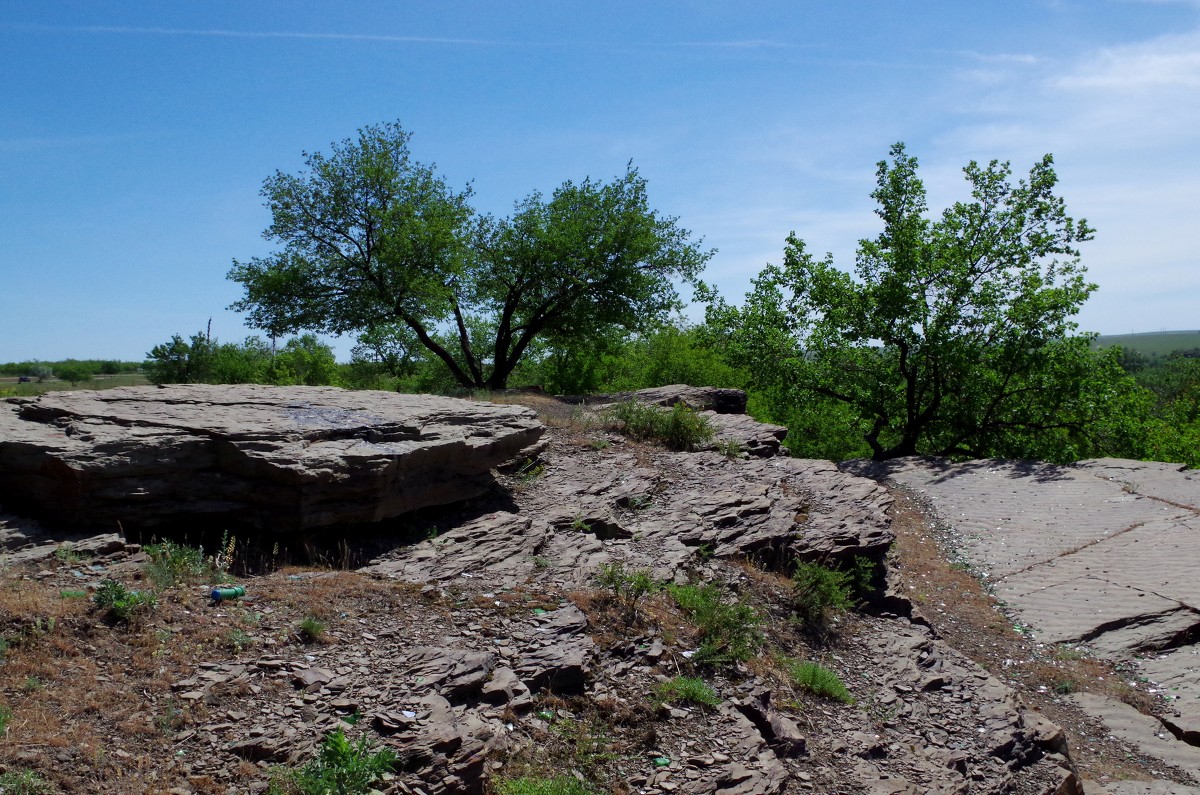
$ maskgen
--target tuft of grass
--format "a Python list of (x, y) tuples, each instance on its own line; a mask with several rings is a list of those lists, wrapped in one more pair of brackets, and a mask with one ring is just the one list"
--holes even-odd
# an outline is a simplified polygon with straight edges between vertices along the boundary
[(795, 685), (821, 697), (833, 699), (846, 704), (853, 704), (855, 700), (837, 675), (833, 672), (814, 662), (805, 662), (784, 658), (781, 662)]
[(703, 635), (700, 648), (691, 659), (697, 665), (727, 663), (752, 659), (759, 652), (764, 636), (759, 628), (762, 619), (751, 606), (742, 601), (731, 603), (723, 601), (720, 591), (715, 585), (696, 586), (671, 584), (666, 589), (676, 603), (698, 627)]
[(314, 643), (319, 642), (323, 639), (326, 629), (325, 624), (313, 616), (308, 616), (300, 622), (298, 630), (299, 635), (302, 641), (306, 643)]
[(808, 629), (815, 632), (824, 632), (828, 630), (832, 613), (853, 607), (852, 594), (852, 575), (817, 564), (799, 561), (794, 569), (791, 602), (792, 610), (799, 621)]
[(60, 593), (60, 598), (65, 599), (78, 599), (87, 597), (87, 592), (82, 590), (62, 590)]
[(109, 618), (114, 621), (127, 624), (131, 623), (142, 614), (153, 608), (157, 603), (156, 595), (150, 591), (130, 591), (122, 584), (113, 580), (104, 580), (93, 595), (93, 600), (96, 606), (106, 610)]
[(298, 770), (286, 771), (274, 778), (267, 791), (269, 795), (367, 795), (373, 784), (394, 768), (398, 761), (395, 753), (389, 749), (374, 751), (366, 737), (361, 737), (357, 743), (350, 742), (340, 728), (326, 735), (316, 758)]
[(2, 738), (5, 734), (13, 716), (13, 712), (10, 706), (4, 705), (0, 705), (0, 738)]
[(538, 777), (523, 777), (497, 782), (496, 789), (499, 795), (600, 795), (599, 791), (588, 784), (569, 775), (561, 775), (552, 778)]
[(682, 403), (677, 403), (669, 410), (631, 400), (614, 406), (609, 410), (610, 423), (619, 431), (634, 438), (660, 441), (670, 448), (678, 450), (693, 450), (713, 438), (714, 431), (708, 420)]
[(18, 771), (10, 770), (0, 775), (0, 791), (6, 795), (47, 795), (52, 792), (51, 785), (31, 771), (27, 770)]
[(706, 708), (716, 708), (720, 703), (720, 699), (714, 690), (701, 679), (693, 677), (677, 676), (671, 680), (657, 684), (654, 689), (653, 698), (656, 705), (668, 703), (689, 703)]
[(723, 439), (717, 442), (717, 452), (728, 458), (735, 459), (740, 459), (745, 451), (740, 442), (735, 439)]
[(1079, 689), (1077, 683), (1070, 679), (1064, 679), (1054, 683), (1053, 690), (1057, 695), (1068, 695), (1074, 693)]

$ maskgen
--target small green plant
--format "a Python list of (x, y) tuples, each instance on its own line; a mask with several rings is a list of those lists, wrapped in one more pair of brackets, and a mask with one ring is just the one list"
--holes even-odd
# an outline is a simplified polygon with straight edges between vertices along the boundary
[(201, 549), (176, 543), (168, 540), (158, 544), (147, 544), (144, 550), (151, 559), (145, 566), (146, 575), (161, 591), (180, 585), (217, 581), (222, 578), (211, 560), (206, 561)]
[(27, 770), (19, 771), (10, 770), (0, 775), (0, 793), (7, 795), (47, 795), (52, 792), (51, 785), (31, 771)]
[(1054, 683), (1053, 690), (1057, 695), (1068, 695), (1074, 693), (1078, 688), (1076, 682), (1069, 679), (1065, 679)]
[(166, 701), (161, 712), (157, 713), (154, 717), (155, 726), (163, 736), (169, 737), (183, 729), (187, 721), (183, 710), (173, 698)]
[(374, 783), (394, 768), (397, 762), (397, 755), (388, 748), (374, 752), (366, 736), (354, 743), (350, 742), (340, 728), (327, 735), (322, 742), (317, 758), (309, 762), (299, 770), (288, 771), (271, 782), (267, 795), (366, 795)]
[(656, 705), (660, 705), (668, 703), (689, 703), (706, 708), (715, 708), (720, 704), (720, 700), (715, 691), (701, 679), (693, 677), (677, 676), (669, 681), (659, 683), (654, 687), (653, 698)]
[(530, 458), (526, 458), (518, 468), (516, 473), (522, 484), (528, 485), (544, 475), (545, 465)]
[(785, 658), (781, 661), (794, 684), (819, 696), (836, 700), (848, 704), (853, 704), (854, 700), (846, 687), (835, 673), (814, 662), (803, 662)]
[(580, 516), (576, 516), (572, 521), (571, 525), (571, 529), (577, 532), (584, 533), (590, 532), (591, 528), (589, 524)]
[(3, 738), (7, 731), (8, 726), (13, 716), (13, 712), (10, 706), (4, 705), (0, 705), (0, 738)]
[(611, 446), (611, 442), (606, 439), (594, 439), (587, 444), (592, 450), (599, 451), (603, 451)]
[(300, 622), (298, 632), (302, 641), (306, 643), (314, 643), (319, 642), (323, 639), (326, 629), (325, 624), (313, 616), (308, 616)]
[(62, 590), (60, 593), (60, 598), (65, 599), (75, 599), (86, 598), (88, 592), (81, 590)]
[(602, 564), (596, 577), (596, 582), (602, 588), (610, 590), (615, 598), (622, 604), (626, 612), (626, 619), (629, 624), (636, 620), (638, 603), (645, 597), (662, 589), (663, 584), (654, 579), (649, 570), (644, 569), (629, 571), (620, 562), (611, 564)]
[(852, 578), (850, 574), (825, 567), (819, 564), (799, 561), (793, 574), (792, 609), (798, 620), (809, 630), (820, 633), (827, 631), (833, 612), (852, 608)]
[(64, 542), (55, 548), (54, 555), (55, 559), (64, 564), (69, 565), (77, 563), (83, 560), (84, 556), (74, 548), (72, 544), (68, 542)]
[(93, 595), (93, 601), (98, 608), (106, 609), (110, 619), (122, 623), (130, 623), (136, 618), (154, 607), (157, 603), (156, 595), (150, 591), (130, 591), (122, 584), (113, 580), (104, 580)]
[(698, 586), (673, 584), (667, 586), (668, 592), (680, 608), (686, 613), (702, 632), (701, 645), (691, 659), (696, 665), (728, 663), (753, 659), (763, 643), (763, 635), (760, 629), (761, 618), (751, 606), (742, 601), (730, 603), (723, 600), (719, 589), (713, 585)]
[(713, 438), (714, 431), (708, 420), (682, 403), (677, 403), (669, 410), (631, 400), (614, 406), (608, 411), (612, 424), (623, 433), (633, 438), (657, 440), (674, 449), (681, 450), (692, 450)]
[(253, 638), (243, 630), (234, 626), (226, 632), (224, 638), (224, 645), (235, 653), (240, 653), (245, 649), (253, 645)]
[(542, 556), (534, 556), (532, 560), (535, 569), (543, 570), (551, 567), (551, 561), (549, 558)]
[(32, 693), (41, 690), (44, 686), (42, 681), (37, 676), (27, 676), (22, 684), (22, 690), (26, 693)]
[(496, 789), (499, 795), (600, 795), (599, 791), (588, 784), (568, 775), (562, 775), (551, 778), (537, 777), (522, 777), (498, 782)]
[(717, 442), (717, 452), (728, 458), (735, 459), (741, 458), (745, 451), (740, 442), (735, 439), (722, 439)]

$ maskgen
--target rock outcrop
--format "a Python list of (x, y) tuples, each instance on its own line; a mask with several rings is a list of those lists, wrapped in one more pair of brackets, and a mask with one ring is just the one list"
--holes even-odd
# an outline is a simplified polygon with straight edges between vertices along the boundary
[[(1016, 622), (1042, 643), (1084, 644), (1100, 657), (1132, 667), (1153, 683), (1150, 691), (1169, 694), (1162, 715), (1144, 719), (1165, 737), (1139, 729), (1124, 732), (1149, 755), (1163, 758), (1168, 738), (1179, 741), (1171, 745), (1168, 762), (1200, 779), (1200, 668), (1200, 581), (1194, 570), (1200, 558), (1200, 473), (1173, 464), (1107, 459), (1085, 461), (1073, 466), (994, 460), (953, 463), (936, 459), (911, 458), (879, 463), (857, 463), (846, 468), (896, 483), (923, 497), (943, 525), (944, 543), (952, 545), (961, 560), (986, 581)], [(1080, 702), (1119, 735), (1130, 707), (1089, 695)]]
[(336, 525), (377, 522), (424, 507), (459, 501), (483, 492), (492, 481), (490, 470), (537, 442), (544, 428), (531, 409), (423, 395), (349, 391), (327, 387), (302, 387), (174, 385), (50, 393), (33, 399), (11, 398), (0, 406), (0, 497), (10, 509), (28, 510), (54, 524), (109, 529), (134, 529), (219, 520), (264, 531), (289, 533)]

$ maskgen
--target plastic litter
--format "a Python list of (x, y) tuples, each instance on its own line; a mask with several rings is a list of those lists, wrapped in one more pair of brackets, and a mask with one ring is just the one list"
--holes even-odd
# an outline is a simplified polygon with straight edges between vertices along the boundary
[(211, 597), (214, 602), (219, 602), (224, 600), (235, 599), (244, 596), (246, 592), (244, 586), (235, 586), (231, 587), (221, 587), (213, 588), (211, 592)]
[(655, 767), (668, 767), (671, 763), (670, 759), (666, 757), (657, 757), (653, 759), (653, 763)]

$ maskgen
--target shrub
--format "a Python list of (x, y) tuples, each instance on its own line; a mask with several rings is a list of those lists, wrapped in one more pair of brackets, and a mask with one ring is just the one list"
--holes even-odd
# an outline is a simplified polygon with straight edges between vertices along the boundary
[(848, 609), (853, 606), (851, 575), (816, 564), (801, 561), (797, 563), (793, 577), (792, 611), (806, 628), (818, 632), (827, 631), (832, 611)]
[(692, 450), (713, 438), (714, 431), (708, 420), (681, 403), (677, 403), (669, 410), (631, 400), (614, 406), (609, 410), (612, 421), (620, 431), (634, 438), (659, 440), (669, 447), (679, 450)]
[(268, 790), (269, 795), (364, 795), (370, 791), (371, 785), (393, 769), (397, 762), (396, 753), (386, 748), (374, 753), (367, 738), (362, 736), (357, 743), (351, 743), (340, 728), (325, 736), (317, 757), (298, 771), (288, 771), (272, 782)]
[(597, 584), (601, 587), (611, 590), (615, 598), (626, 608), (630, 622), (635, 617), (638, 602), (646, 596), (662, 589), (663, 585), (652, 577), (648, 569), (627, 571), (621, 563), (602, 564), (596, 578)]
[(794, 684), (819, 696), (836, 700), (848, 704), (853, 704), (854, 700), (846, 687), (835, 673), (814, 662), (802, 662), (785, 658), (782, 662)]
[(202, 549), (172, 542), (168, 540), (158, 544), (149, 544), (144, 548), (151, 561), (145, 565), (145, 572), (158, 588), (164, 590), (180, 585), (194, 584), (204, 582), (215, 582), (223, 578), (211, 559), (205, 559)]
[(28, 770), (18, 771), (11, 770), (0, 775), (0, 791), (6, 795), (47, 795), (52, 792), (51, 786), (33, 772)]
[(599, 791), (588, 784), (568, 775), (562, 775), (552, 778), (530, 777), (524, 777), (497, 782), (497, 792), (501, 795), (599, 795)]
[(729, 603), (723, 601), (717, 586), (668, 585), (667, 590), (679, 607), (688, 614), (703, 634), (700, 647), (691, 660), (697, 664), (721, 664), (752, 659), (757, 653), (764, 639), (758, 625), (762, 619), (751, 606), (743, 602)]
[(673, 703), (691, 703), (701, 707), (714, 708), (719, 705), (720, 700), (715, 691), (700, 678), (677, 676), (671, 680), (657, 684), (654, 689), (654, 700), (656, 704)]
[(122, 584), (113, 580), (105, 580), (100, 585), (92, 598), (96, 606), (107, 610), (107, 615), (111, 620), (123, 623), (129, 623), (141, 614), (153, 608), (157, 603), (156, 595), (149, 591), (130, 591)]

